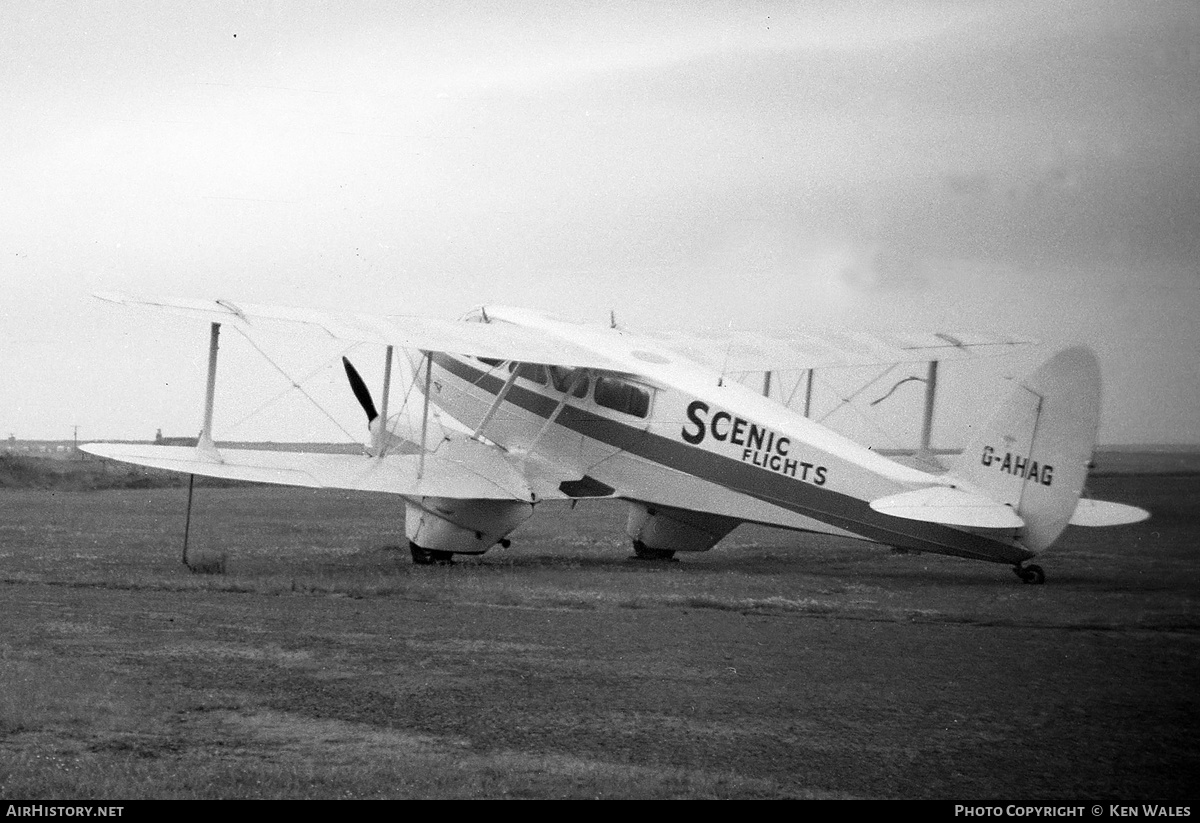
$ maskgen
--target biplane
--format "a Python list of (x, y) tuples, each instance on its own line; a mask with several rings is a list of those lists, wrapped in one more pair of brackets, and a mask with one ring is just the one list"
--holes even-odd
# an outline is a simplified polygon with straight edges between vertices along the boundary
[[(207, 320), (210, 324), (208, 373), (202, 428), (195, 446), (94, 443), (83, 449), (105, 458), (184, 473), (265, 483), (393, 493), (404, 500), (406, 535), (415, 564), (439, 563), (509, 545), (509, 535), (546, 500), (610, 499), (622, 501), (629, 509), (626, 531), (637, 558), (656, 560), (710, 549), (742, 523), (858, 538), (903, 549), (1009, 564), (1026, 583), (1043, 583), (1045, 571), (1028, 561), (1051, 546), (1068, 525), (1103, 526), (1135, 522), (1149, 513), (1123, 504), (1081, 498), (1100, 420), (1100, 371), (1095, 355), (1085, 347), (1066, 348), (1019, 382), (959, 454), (940, 467), (913, 465), (876, 452), (768, 396), (772, 372), (896, 363), (927, 364), (924, 446), (928, 441), (938, 362), (1014, 350), (1030, 341), (945, 334), (635, 332), (609, 324), (584, 325), (521, 309), (488, 306), (454, 320), (405, 316), (372, 316), (200, 300), (159, 300), (104, 294), (110, 302)], [(386, 357), (379, 404), (353, 364), (343, 357), (350, 388), (367, 416), (369, 437), (360, 454), (300, 453), (218, 447), (212, 429), (220, 330), (225, 324), (247, 334), (297, 333), (381, 345)], [(395, 349), (404, 351), (422, 409), (419, 421), (387, 411)], [(765, 391), (732, 378), (761, 372)], [(431, 414), (454, 419), (456, 427), (430, 426)]]

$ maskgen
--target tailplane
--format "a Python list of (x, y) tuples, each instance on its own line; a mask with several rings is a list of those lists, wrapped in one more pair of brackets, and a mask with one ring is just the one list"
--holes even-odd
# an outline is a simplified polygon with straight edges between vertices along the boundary
[(1100, 368), (1095, 356), (1088, 348), (1074, 347), (1059, 352), (1032, 374), (1020, 382), (951, 468), (952, 475), (968, 482), (995, 501), (1012, 507), (1024, 523), (1015, 536), (1026, 548), (1036, 552), (1045, 549), (1057, 539), (1075, 514), (1087, 477), (1099, 423), (1101, 393)]

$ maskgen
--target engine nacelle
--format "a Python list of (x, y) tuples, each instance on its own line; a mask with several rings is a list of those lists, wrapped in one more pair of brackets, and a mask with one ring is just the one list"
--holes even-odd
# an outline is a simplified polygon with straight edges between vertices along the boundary
[(415, 563), (448, 562), (453, 554), (483, 554), (532, 515), (533, 504), (515, 500), (467, 499), (424, 497), (419, 499), (405, 498), (406, 514), (405, 529)]
[(729, 517), (636, 502), (631, 502), (626, 528), (627, 535), (632, 539), (635, 551), (640, 558), (669, 559), (677, 551), (705, 551), (710, 549), (737, 526), (740, 521)]

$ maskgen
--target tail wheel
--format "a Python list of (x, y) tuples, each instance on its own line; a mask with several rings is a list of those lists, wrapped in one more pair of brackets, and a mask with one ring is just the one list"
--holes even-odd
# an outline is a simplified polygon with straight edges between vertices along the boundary
[(1043, 569), (1034, 563), (1023, 567), (1018, 565), (1014, 567), (1014, 571), (1017, 575), (1024, 583), (1038, 585), (1043, 584), (1045, 580), (1045, 575)]

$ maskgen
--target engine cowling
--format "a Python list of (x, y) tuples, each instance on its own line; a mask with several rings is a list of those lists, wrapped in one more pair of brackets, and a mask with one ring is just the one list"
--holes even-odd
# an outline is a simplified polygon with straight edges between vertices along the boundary
[(632, 539), (636, 555), (648, 559), (669, 559), (677, 551), (687, 551), (696, 552), (709, 550), (738, 525), (740, 521), (724, 516), (631, 501), (625, 532)]
[(467, 499), (424, 497), (419, 499), (405, 498), (406, 513), (405, 528), (414, 562), (424, 564), (450, 561), (453, 554), (482, 554), (494, 545), (504, 540), (508, 534), (532, 515), (533, 504), (515, 500)]

